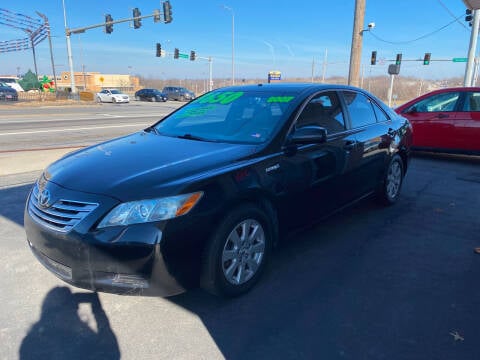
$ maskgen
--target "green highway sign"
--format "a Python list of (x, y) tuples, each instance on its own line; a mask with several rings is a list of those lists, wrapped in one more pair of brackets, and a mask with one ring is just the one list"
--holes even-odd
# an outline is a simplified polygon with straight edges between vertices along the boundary
[(183, 58), (188, 59), (189, 57), (189, 55), (187, 54), (180, 53), (179, 56), (179, 58)]
[(466, 58), (453, 58), (452, 61), (455, 62), (467, 62), (468, 59)]

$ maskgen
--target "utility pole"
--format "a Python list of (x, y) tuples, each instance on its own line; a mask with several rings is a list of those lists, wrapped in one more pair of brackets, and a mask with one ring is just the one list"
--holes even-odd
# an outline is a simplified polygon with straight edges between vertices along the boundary
[(348, 84), (354, 86), (360, 86), (360, 68), (362, 49), (364, 20), (366, 4), (366, 0), (355, 0), (354, 22), (353, 27), (352, 41), (350, 59), (350, 64), (348, 80)]

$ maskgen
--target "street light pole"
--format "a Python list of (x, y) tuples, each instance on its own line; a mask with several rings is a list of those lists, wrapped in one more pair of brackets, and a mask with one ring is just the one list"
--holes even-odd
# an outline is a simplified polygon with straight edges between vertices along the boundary
[(232, 16), (232, 71), (231, 69), (232, 75), (232, 85), (235, 85), (235, 79), (234, 60), (235, 53), (234, 48), (234, 12), (232, 8), (225, 5), (223, 5), (224, 9), (225, 9), (231, 12)]
[(62, 0), (64, 18), (64, 22), (66, 35), (67, 50), (68, 58), (70, 73), (71, 93), (74, 94), (76, 93), (75, 80), (72, 55), (70, 38), (71, 34), (68, 28), (67, 23), (65, 5), (65, 0)]

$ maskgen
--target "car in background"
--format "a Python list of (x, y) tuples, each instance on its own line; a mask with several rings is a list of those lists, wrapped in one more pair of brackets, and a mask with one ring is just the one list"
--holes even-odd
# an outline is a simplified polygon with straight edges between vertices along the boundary
[(167, 86), (163, 88), (162, 92), (167, 95), (168, 99), (168, 100), (185, 101), (190, 101), (196, 98), (195, 93), (183, 87)]
[(395, 203), (399, 198), (403, 180), (408, 168), (411, 131), (409, 122), (366, 91), (354, 87), (324, 84), (260, 84), (217, 89), (191, 101), (144, 130), (71, 153), (47, 167), (36, 182), (28, 196), (23, 222), (29, 246), (39, 262), (61, 279), (76, 286), (93, 290), (126, 293), (173, 295), (199, 285), (207, 291), (224, 296), (237, 296), (251, 289), (261, 276), (279, 238), (296, 239), (285, 236), (297, 229), (309, 226), (344, 207), (373, 194), (386, 206)]
[(18, 99), (18, 94), (16, 90), (5, 83), (1, 82), (0, 83), (0, 101), (17, 101)]
[(156, 89), (152, 89), (147, 88), (139, 90), (134, 94), (135, 100), (139, 101), (143, 100), (146, 101), (157, 102), (161, 101), (166, 102), (168, 99), (167, 95), (163, 93)]
[(409, 119), (413, 129), (413, 148), (417, 150), (442, 152), (449, 153), (480, 154), (480, 87), (457, 87), (440, 89), (420, 96), (396, 108), (397, 113)]
[(96, 98), (97, 102), (102, 102), (121, 103), (129, 103), (129, 97), (128, 95), (123, 93), (116, 89), (104, 89), (96, 94)]

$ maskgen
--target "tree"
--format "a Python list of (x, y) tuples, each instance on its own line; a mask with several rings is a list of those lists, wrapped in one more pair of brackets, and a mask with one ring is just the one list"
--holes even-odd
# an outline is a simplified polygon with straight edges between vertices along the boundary
[(29, 69), (28, 71), (19, 82), (19, 83), (25, 91), (31, 90), (33, 89), (37, 90), (40, 89), (41, 85), (36, 75)]

